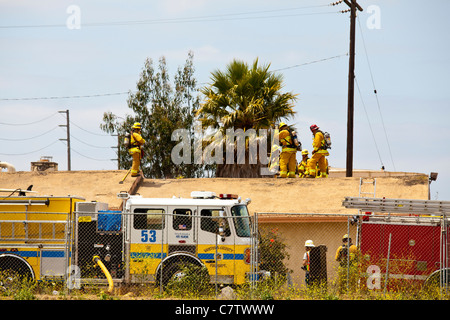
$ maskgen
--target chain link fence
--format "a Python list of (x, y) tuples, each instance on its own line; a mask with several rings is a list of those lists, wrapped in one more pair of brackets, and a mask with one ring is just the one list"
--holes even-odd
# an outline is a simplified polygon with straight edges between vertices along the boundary
[(328, 214), (289, 214), (257, 213), (256, 217), (260, 241), (261, 260), (259, 266), (270, 271), (273, 277), (281, 277), (286, 283), (286, 287), (299, 290), (319, 289), (335, 296), (350, 295), (359, 298), (376, 295), (390, 295), (429, 298), (448, 296), (448, 219), (441, 216), (410, 216), (364, 214), (356, 215)]
[[(407, 294), (411, 297), (448, 297), (448, 219), (441, 216), (421, 216), (261, 213), (255, 213), (252, 217), (244, 216), (237, 208), (226, 213), (220, 208), (180, 208), (170, 211), (165, 207), (127, 213), (116, 211), (92, 212), (78, 211), (69, 219), (65, 213), (25, 212), (3, 213), (9, 217), (0, 221), (0, 270), (4, 273), (10, 271), (34, 280), (61, 279), (69, 291), (91, 285), (122, 287), (128, 284), (151, 286), (156, 292), (193, 293), (218, 297), (227, 285), (243, 298), (262, 298), (311, 297), (307, 294), (314, 288), (326, 296), (363, 298), (381, 295)], [(10, 274), (2, 277), (1, 286), (14, 281)], [(307, 247), (311, 241), (315, 246)]]

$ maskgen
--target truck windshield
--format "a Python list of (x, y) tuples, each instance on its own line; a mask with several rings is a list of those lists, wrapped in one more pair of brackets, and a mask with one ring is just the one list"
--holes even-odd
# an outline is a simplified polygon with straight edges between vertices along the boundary
[(237, 236), (242, 237), (249, 237), (251, 236), (250, 225), (250, 221), (248, 211), (246, 206), (244, 205), (240, 205), (236, 206), (234, 206), (231, 210), (234, 222), (236, 232)]

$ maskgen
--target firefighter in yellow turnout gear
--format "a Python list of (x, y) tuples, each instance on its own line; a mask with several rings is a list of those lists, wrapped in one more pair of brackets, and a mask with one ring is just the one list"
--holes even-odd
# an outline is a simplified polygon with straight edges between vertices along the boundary
[(295, 173), (297, 164), (296, 157), (297, 148), (296, 147), (286, 124), (282, 122), (279, 125), (279, 142), (282, 147), (282, 151), (281, 151), (279, 164), (280, 170), (280, 178), (284, 178), (288, 177), (291, 178), (295, 178)]
[(142, 158), (143, 153), (142, 148), (145, 142), (141, 135), (141, 124), (136, 122), (132, 127), (132, 130), (130, 138), (130, 147), (128, 150), (129, 154), (132, 155), (133, 160), (131, 170), (131, 176), (134, 177), (138, 176), (139, 171), (140, 167), (140, 162)]
[(309, 153), (308, 150), (304, 149), (301, 151), (302, 157), (302, 159), (298, 166), (298, 170), (299, 178), (303, 178), (309, 175), (308, 165), (309, 157), (308, 158)]
[[(316, 178), (314, 177), (321, 178), (325, 178), (328, 176), (327, 171), (328, 163), (325, 157), (330, 155), (325, 145), (325, 140), (323, 132), (319, 130), (318, 126), (314, 124), (310, 128), (313, 134), (313, 147), (312, 156), (310, 160), (308, 161), (308, 165), (309, 177)], [(317, 165), (320, 171), (320, 175), (316, 175)]]

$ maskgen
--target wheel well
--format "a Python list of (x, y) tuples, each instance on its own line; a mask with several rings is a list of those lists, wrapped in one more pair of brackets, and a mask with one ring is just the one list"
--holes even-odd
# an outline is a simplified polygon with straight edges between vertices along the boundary
[(0, 272), (10, 270), (18, 273), (19, 276), (27, 278), (34, 281), (35, 277), (34, 272), (30, 264), (23, 258), (17, 255), (13, 254), (6, 253), (4, 254), (0, 254)]
[(445, 269), (440, 269), (435, 271), (430, 275), (428, 277), (425, 282), (425, 285), (431, 285), (435, 284), (439, 285), (441, 280), (441, 273), (443, 273), (444, 280), (447, 280), (447, 284), (450, 283), (450, 268), (443, 268)]
[(160, 263), (156, 270), (155, 277), (156, 281), (159, 282), (161, 274), (161, 266), (162, 268), (163, 275), (165, 269), (169, 269), (169, 267), (175, 264), (192, 264), (201, 267), (205, 266), (204, 265), (201, 260), (200, 260), (196, 257), (188, 254), (182, 253), (176, 253), (169, 256)]

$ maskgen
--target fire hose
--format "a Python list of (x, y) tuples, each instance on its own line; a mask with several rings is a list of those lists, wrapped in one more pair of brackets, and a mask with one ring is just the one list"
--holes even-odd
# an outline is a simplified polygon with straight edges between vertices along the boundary
[(93, 259), (94, 262), (98, 264), (98, 265), (101, 269), (105, 275), (107, 279), (109, 284), (108, 291), (110, 294), (113, 290), (114, 286), (112, 278), (109, 272), (101, 260), (99, 256), (94, 256)]

